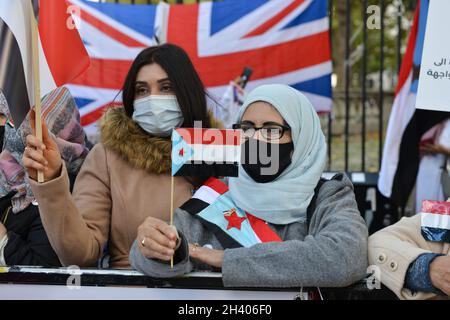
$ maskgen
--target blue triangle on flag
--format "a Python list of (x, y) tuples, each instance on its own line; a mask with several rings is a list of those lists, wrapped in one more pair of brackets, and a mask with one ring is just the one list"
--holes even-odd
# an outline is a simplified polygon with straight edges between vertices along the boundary
[(268, 0), (237, 1), (231, 0), (226, 0), (228, 1), (214, 2), (212, 3), (211, 22), (211, 36), (227, 27), (259, 7), (264, 4), (268, 2)]
[(84, 98), (78, 97), (74, 97), (75, 101), (78, 108), (81, 109), (91, 103), (95, 101), (96, 100)]
[(176, 175), (176, 174), (185, 163), (192, 157), (193, 153), (193, 149), (180, 135), (175, 129), (172, 134), (172, 175)]
[(298, 26), (302, 24), (318, 20), (327, 17), (328, 11), (328, 0), (317, 0), (311, 2), (307, 8), (301, 14), (295, 18), (285, 26), (284, 25), (283, 29), (287, 29), (289, 28)]

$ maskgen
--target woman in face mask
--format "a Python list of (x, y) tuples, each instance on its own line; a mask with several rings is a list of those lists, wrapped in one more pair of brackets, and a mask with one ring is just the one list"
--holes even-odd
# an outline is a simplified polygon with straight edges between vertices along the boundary
[[(170, 229), (164, 222), (157, 219), (148, 220), (141, 228), (145, 231), (135, 242), (130, 254), (132, 267), (153, 277), (167, 277), (176, 276), (195, 270), (212, 270), (221, 269), (225, 286), (236, 287), (261, 287), (346, 286), (366, 276), (367, 260), (367, 227), (358, 210), (351, 182), (343, 173), (328, 181), (321, 179), (326, 160), (326, 145), (317, 114), (306, 97), (293, 88), (282, 85), (265, 85), (256, 89), (249, 94), (239, 114), (235, 129), (241, 129), (244, 139), (239, 177), (228, 179), (228, 184), (216, 179), (210, 179), (195, 193), (194, 197), (175, 212), (176, 231)], [(182, 240), (174, 246), (170, 239), (177, 236)], [(173, 256), (174, 268), (170, 268), (167, 263)]]
[[(40, 205), (42, 219), (51, 243), (63, 265), (94, 266), (102, 256), (106, 245), (110, 256), (110, 266), (116, 268), (129, 268), (128, 256), (133, 241), (137, 235), (139, 225), (149, 216), (168, 221), (170, 216), (171, 164), (171, 133), (174, 127), (194, 127), (194, 121), (201, 121), (204, 127), (210, 127), (211, 121), (207, 111), (205, 89), (188, 56), (182, 49), (174, 45), (167, 44), (146, 49), (134, 61), (126, 78), (123, 88), (123, 108), (109, 109), (101, 121), (101, 142), (94, 147), (87, 158), (77, 179), (72, 197), (69, 191), (67, 173), (53, 141), (44, 134), (44, 140), (41, 144), (33, 135), (27, 138), (28, 147), (24, 154), (23, 162), (31, 179), (31, 187)], [(184, 178), (175, 178), (175, 205), (180, 205), (192, 196), (193, 184)], [(36, 181), (37, 170), (44, 170), (45, 182), (39, 185)], [(38, 150), (44, 151), (41, 156)]]

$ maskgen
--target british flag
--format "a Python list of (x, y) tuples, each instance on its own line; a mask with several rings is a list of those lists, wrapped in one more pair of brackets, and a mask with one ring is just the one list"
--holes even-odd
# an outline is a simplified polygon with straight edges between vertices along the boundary
[(267, 83), (279, 83), (288, 84), (304, 92), (310, 99), (318, 112), (330, 112), (332, 103), (331, 96), (331, 76), (332, 68), (329, 37), (329, 22), (327, 12), (327, 0), (228, 0), (188, 5), (134, 5), (92, 2), (87, 0), (68, 0), (77, 10), (81, 19), (80, 30), (82, 38), (91, 57), (91, 68), (69, 86), (78, 103), (82, 117), (82, 122), (89, 134), (94, 134), (97, 130), (95, 124), (105, 108), (112, 104), (120, 104), (120, 98), (117, 97), (131, 63), (137, 54), (144, 48), (155, 44), (155, 33), (163, 29), (168, 42), (178, 44), (187, 51), (203, 81), (213, 95), (220, 98), (230, 81), (240, 75), (244, 67), (251, 67), (254, 71), (248, 89)]

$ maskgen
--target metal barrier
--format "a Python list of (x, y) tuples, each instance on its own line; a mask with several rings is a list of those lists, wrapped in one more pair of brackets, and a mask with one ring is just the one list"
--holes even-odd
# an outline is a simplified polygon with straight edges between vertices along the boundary
[(381, 285), (378, 289), (369, 290), (366, 278), (351, 286), (344, 288), (248, 288), (224, 288), (220, 273), (192, 273), (182, 277), (170, 279), (156, 279), (145, 276), (135, 271), (127, 270), (108, 270), (71, 268), (49, 269), (30, 267), (13, 267), (0, 269), (0, 300), (23, 299), (75, 299), (91, 300), (100, 299), (119, 299), (123, 300), (136, 299), (167, 300), (301, 300), (307, 297), (316, 299), (320, 299), (320, 294), (326, 300), (348, 300), (396, 299), (395, 295), (389, 290)]

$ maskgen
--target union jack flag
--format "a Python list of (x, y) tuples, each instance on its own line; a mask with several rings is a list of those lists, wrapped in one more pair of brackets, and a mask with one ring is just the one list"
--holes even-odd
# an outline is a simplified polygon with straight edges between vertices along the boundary
[(167, 41), (181, 46), (187, 51), (208, 90), (216, 97), (220, 97), (225, 91), (231, 80), (240, 75), (244, 67), (251, 67), (254, 71), (248, 89), (267, 83), (279, 83), (288, 84), (305, 93), (310, 99), (318, 112), (329, 112), (331, 108), (331, 76), (332, 68), (329, 37), (329, 22), (327, 12), (327, 0), (228, 0), (188, 5), (134, 5), (92, 2), (85, 0), (68, 0), (78, 9), (81, 20), (80, 34), (91, 57), (91, 67), (69, 86), (78, 103), (82, 117), (82, 123), (89, 135), (97, 131), (95, 124), (107, 106), (120, 103), (120, 99), (116, 99), (132, 61), (140, 51), (146, 47), (155, 45), (155, 32), (166, 30)]

